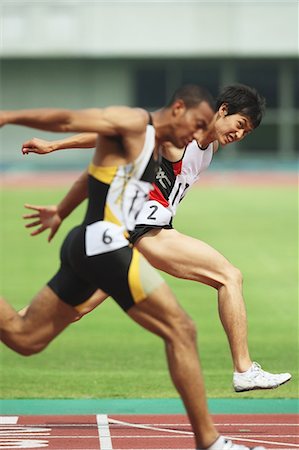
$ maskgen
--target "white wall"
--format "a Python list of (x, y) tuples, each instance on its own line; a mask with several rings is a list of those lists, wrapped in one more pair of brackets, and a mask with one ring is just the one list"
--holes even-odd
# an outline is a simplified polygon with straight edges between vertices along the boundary
[(299, 55), (298, 26), (298, 1), (253, 0), (249, 1), (159, 1), (74, 1), (18, 0), (14, 1), (2, 0), (0, 5), (1, 9), (1, 42), (0, 51), (2, 56), (22, 56), (26, 57), (59, 56), (129, 57), (170, 56), (294, 56)]

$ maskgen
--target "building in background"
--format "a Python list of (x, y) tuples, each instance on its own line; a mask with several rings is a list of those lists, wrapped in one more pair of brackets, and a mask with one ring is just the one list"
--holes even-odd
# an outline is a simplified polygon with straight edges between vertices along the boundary
[[(224, 85), (236, 82), (246, 83), (255, 87), (267, 98), (267, 113), (262, 125), (244, 141), (220, 153), (216, 160), (220, 165), (264, 161), (270, 167), (276, 164), (293, 165), (299, 151), (299, 78), (298, 1), (292, 1), (178, 1), (103, 1), (84, 2), (62, 1), (1, 1), (1, 109), (12, 109), (42, 107), (62, 107), (73, 108), (100, 107), (112, 104), (123, 104), (141, 106), (151, 110), (165, 104), (173, 90), (181, 84), (196, 82), (207, 86), (215, 96)], [(34, 135), (42, 137), (56, 137), (52, 135), (17, 127), (8, 127), (1, 131), (1, 166), (11, 171), (19, 164), (21, 143)], [(48, 167), (56, 166), (58, 156), (60, 167), (77, 168), (90, 157), (82, 152), (74, 151), (71, 155), (49, 155)], [(40, 161), (38, 157), (26, 161), (26, 165), (38, 166)]]

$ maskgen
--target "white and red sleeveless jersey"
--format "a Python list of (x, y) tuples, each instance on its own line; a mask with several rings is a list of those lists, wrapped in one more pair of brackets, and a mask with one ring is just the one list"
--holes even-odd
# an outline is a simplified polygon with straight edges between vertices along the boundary
[(206, 149), (202, 149), (194, 139), (186, 148), (181, 159), (176, 162), (171, 162), (163, 157), (156, 175), (152, 190), (149, 195), (149, 200), (147, 200), (139, 214), (135, 224), (137, 227), (144, 226), (161, 227), (171, 225), (172, 220), (176, 213), (178, 205), (191, 187), (199, 178), (202, 172), (208, 168), (212, 160), (213, 154), (213, 142)]

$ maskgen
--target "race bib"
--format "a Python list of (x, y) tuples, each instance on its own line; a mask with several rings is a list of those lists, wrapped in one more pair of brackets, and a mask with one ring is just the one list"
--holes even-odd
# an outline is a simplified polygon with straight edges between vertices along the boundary
[(99, 221), (87, 226), (85, 234), (85, 248), (87, 256), (92, 256), (113, 251), (128, 245), (128, 241), (124, 236), (124, 228), (112, 223), (105, 221)]
[(148, 200), (144, 205), (138, 216), (136, 221), (136, 225), (145, 225), (162, 226), (169, 225), (171, 222), (172, 216), (170, 211), (163, 206), (158, 202), (154, 200)]

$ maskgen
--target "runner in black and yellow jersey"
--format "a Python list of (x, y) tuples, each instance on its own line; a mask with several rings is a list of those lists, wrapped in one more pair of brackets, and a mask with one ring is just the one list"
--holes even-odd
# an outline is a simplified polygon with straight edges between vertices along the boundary
[[(191, 320), (181, 308), (165, 283), (127, 244), (123, 235), (123, 223), (128, 230), (134, 226), (134, 219), (150, 188), (149, 181), (153, 181), (155, 161), (159, 161), (159, 150), (163, 142), (169, 141), (181, 149), (190, 142), (198, 130), (207, 128), (214, 115), (212, 98), (204, 89), (196, 86), (187, 86), (177, 91), (168, 105), (152, 114), (153, 125), (149, 125), (149, 116), (146, 111), (134, 108), (116, 107), (80, 111), (54, 110), (0, 111), (0, 125), (15, 124), (52, 131), (63, 131), (94, 132), (98, 134), (96, 150), (88, 173), (89, 206), (83, 224), (70, 232), (63, 244), (61, 254), (61, 266), (57, 273), (35, 297), (23, 315), (19, 315), (4, 299), (0, 297), (0, 326), (2, 342), (17, 352), (27, 355), (40, 351), (78, 316), (77, 306), (83, 304), (100, 289), (113, 296), (135, 321), (164, 339), (171, 377), (185, 405), (194, 433), (197, 448), (228, 448), (223, 438), (219, 437), (207, 408), (204, 385), (197, 352), (195, 328)], [(120, 213), (123, 219), (118, 223)]]

